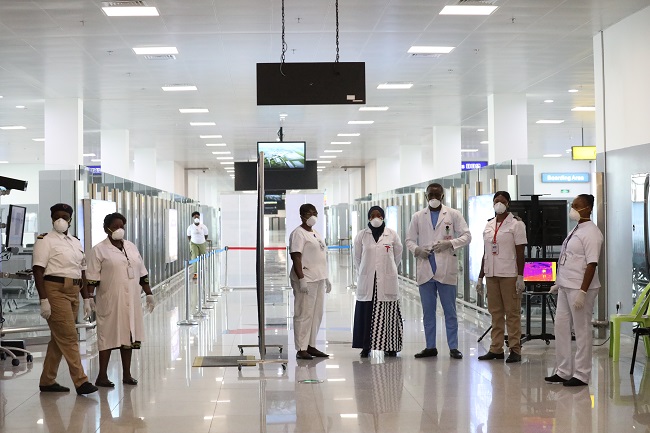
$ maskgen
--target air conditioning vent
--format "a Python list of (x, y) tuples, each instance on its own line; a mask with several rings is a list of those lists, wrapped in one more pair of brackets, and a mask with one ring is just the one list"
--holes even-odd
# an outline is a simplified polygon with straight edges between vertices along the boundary
[(459, 0), (457, 4), (459, 5), (468, 6), (491, 6), (495, 5), (496, 1), (497, 0)]
[(147, 7), (147, 5), (144, 1), (134, 0), (118, 0), (114, 1), (108, 1), (102, 2), (102, 7)]
[(411, 53), (410, 55), (411, 57), (426, 58), (438, 58), (442, 56), (442, 54), (438, 53)]
[(166, 55), (144, 55), (143, 58), (147, 60), (175, 60), (176, 56), (174, 55), (168, 54)]

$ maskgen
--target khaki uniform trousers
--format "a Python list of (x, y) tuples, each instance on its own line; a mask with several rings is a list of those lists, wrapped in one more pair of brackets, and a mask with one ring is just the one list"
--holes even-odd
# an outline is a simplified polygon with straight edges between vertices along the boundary
[(517, 277), (486, 277), (488, 310), (492, 317), (491, 345), (489, 351), (493, 353), (500, 354), (504, 352), (504, 335), (505, 329), (507, 326), (508, 340), (509, 351), (521, 354), (521, 346), (520, 342), (521, 338), (521, 295), (517, 295), (516, 290), (516, 283)]
[(66, 360), (75, 388), (80, 386), (89, 379), (84, 372), (81, 362), (77, 333), (75, 323), (79, 307), (79, 297), (80, 287), (72, 284), (72, 279), (66, 278), (66, 283), (58, 283), (44, 280), (44, 286), (51, 309), (51, 317), (47, 320), (51, 333), (51, 339), (48, 345), (39, 386), (46, 386), (55, 384), (58, 370), (62, 357)]
[[(206, 254), (207, 250), (207, 241), (201, 244), (196, 244), (190, 241), (191, 258), (192, 260), (196, 258), (201, 255)], [(197, 274), (197, 267), (198, 263), (192, 264), (193, 268), (193, 272)]]

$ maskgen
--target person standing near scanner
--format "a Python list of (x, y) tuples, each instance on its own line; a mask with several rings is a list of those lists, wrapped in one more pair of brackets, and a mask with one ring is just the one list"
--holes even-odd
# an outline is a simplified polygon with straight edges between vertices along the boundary
[(418, 358), (437, 356), (436, 339), (436, 313), (438, 295), (444, 312), (447, 340), (451, 358), (462, 359), (463, 355), (458, 349), (458, 326), (456, 310), (456, 302), (458, 266), (458, 259), (454, 251), (469, 244), (472, 236), (466, 222), (459, 211), (442, 205), (444, 194), (443, 187), (436, 182), (428, 186), (426, 192), (428, 207), (414, 214), (407, 233), (406, 246), (417, 257), (417, 281), (421, 298), (426, 344), (426, 348), (414, 356)]
[(84, 302), (84, 316), (89, 317), (95, 307), (87, 292), (85, 275), (86, 261), (82, 246), (78, 239), (69, 235), (68, 231), (74, 209), (70, 205), (61, 203), (50, 207), (53, 230), (46, 234), (39, 236), (34, 246), (33, 259), (33, 274), (40, 301), (41, 316), (47, 320), (51, 333), (51, 339), (48, 345), (39, 386), (41, 392), (69, 392), (70, 389), (57, 383), (56, 378), (62, 356), (66, 361), (78, 395), (94, 393), (98, 388), (89, 383), (81, 362), (77, 333), (75, 325), (79, 307), (79, 293), (81, 292)]
[(296, 359), (313, 359), (313, 357), (329, 357), (329, 355), (315, 348), (316, 338), (321, 324), (324, 307), (324, 294), (331, 292), (331, 284), (328, 278), (327, 259), (327, 249), (323, 238), (313, 228), (317, 221), (318, 212), (312, 204), (307, 203), (300, 206), (299, 212), (302, 224), (291, 233), (289, 239), (289, 246), (290, 254), (293, 264), (290, 274), (290, 280), (294, 295), (294, 341), (297, 352)]
[[(596, 270), (603, 241), (603, 235), (590, 218), (594, 203), (594, 195), (580, 194), (572, 202), (569, 218), (578, 223), (563, 243), (558, 262), (556, 284), (551, 287), (550, 293), (557, 293), (557, 305), (555, 321), (556, 361), (556, 371), (554, 375), (544, 378), (547, 383), (569, 386), (585, 386), (589, 383), (592, 366), (592, 351), (593, 337), (591, 326), (595, 301), (601, 286)], [(574, 331), (576, 344), (576, 355), (572, 357), (571, 342), (571, 327)]]
[(511, 200), (510, 195), (507, 191), (497, 191), (493, 198), (493, 205), (496, 216), (488, 221), (483, 233), (484, 247), (484, 253), (476, 289), (479, 295), (483, 297), (484, 291), (483, 277), (487, 277), (487, 292), (488, 310), (492, 317), (491, 345), (488, 353), (477, 358), (481, 360), (504, 359), (504, 332), (507, 325), (508, 339), (508, 344), (510, 351), (506, 363), (521, 362), (521, 297), (525, 287), (523, 276), (525, 259), (524, 251), (527, 241), (525, 224), (518, 218), (507, 211)]
[[(187, 237), (190, 242), (191, 258), (193, 260), (201, 255), (206, 254), (207, 250), (208, 229), (200, 220), (200, 213), (196, 211), (192, 213), (193, 223), (187, 228)], [(194, 274), (193, 278), (197, 279), (197, 265), (196, 263), (193, 264)]]

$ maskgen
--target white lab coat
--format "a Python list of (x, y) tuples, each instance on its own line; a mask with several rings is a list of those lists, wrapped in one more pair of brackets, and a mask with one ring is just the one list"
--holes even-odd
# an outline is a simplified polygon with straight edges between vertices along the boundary
[[(88, 266), (86, 274), (88, 280), (100, 281), (96, 294), (97, 340), (99, 351), (116, 348), (122, 345), (131, 345), (131, 336), (133, 341), (144, 341), (144, 328), (141, 295), (142, 288), (139, 284), (139, 279), (148, 274), (142, 259), (134, 243), (124, 240), (124, 250), (126, 254), (113, 245), (108, 238), (94, 246), (88, 257)], [(134, 272), (133, 278), (128, 278), (128, 270), (127, 255)]]
[(356, 295), (358, 301), (372, 301), (375, 272), (377, 277), (377, 301), (398, 301), (398, 278), (397, 267), (401, 261), (401, 256), (403, 249), (401, 241), (397, 233), (386, 226), (383, 233), (376, 243), (369, 227), (358, 233), (354, 241), (354, 255), (355, 265), (358, 270), (358, 281)]
[(458, 259), (454, 251), (469, 244), (471, 240), (471, 236), (468, 226), (461, 213), (457, 210), (442, 205), (435, 231), (432, 226), (429, 206), (413, 215), (407, 234), (406, 246), (413, 254), (418, 246), (428, 249), (432, 248), (434, 244), (447, 238), (451, 241), (453, 247), (435, 255), (437, 271), (434, 277), (429, 260), (416, 258), (416, 267), (417, 271), (416, 280), (418, 285), (424, 284), (433, 278), (434, 280), (444, 284), (457, 285)]

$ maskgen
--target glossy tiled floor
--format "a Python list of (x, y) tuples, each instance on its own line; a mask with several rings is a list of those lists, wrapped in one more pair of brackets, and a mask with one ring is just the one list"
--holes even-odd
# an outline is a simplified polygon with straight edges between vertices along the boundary
[[(489, 346), (489, 341), (476, 342), (484, 327), (471, 319), (460, 322), (460, 340), (465, 359), (458, 361), (448, 358), (444, 336), (439, 333), (440, 356), (416, 361), (412, 355), (423, 348), (420, 306), (415, 298), (403, 297), (402, 304), (405, 326), (404, 351), (396, 358), (387, 359), (377, 352), (369, 359), (360, 361), (357, 349), (350, 349), (353, 293), (347, 290), (347, 255), (330, 253), (330, 264), (335, 288), (328, 297), (319, 346), (333, 355), (330, 359), (298, 362), (294, 359), (289, 291), (275, 290), (266, 294), (267, 343), (284, 344), (289, 366), (285, 372), (277, 365), (243, 368), (192, 368), (194, 356), (239, 354), (237, 345), (257, 343), (255, 291), (243, 289), (224, 293), (197, 327), (177, 327), (184, 308), (182, 290), (175, 290), (161, 300), (153, 314), (145, 316), (148, 340), (134, 358), (133, 374), (141, 383), (135, 387), (121, 385), (118, 353), (113, 354), (109, 375), (117, 383), (115, 390), (103, 389), (89, 396), (39, 394), (38, 385), (44, 347), (32, 346), (36, 359), (32, 366), (11, 367), (8, 360), (1, 364), (0, 399), (0, 431), (5, 432), (312, 432), (598, 432), (629, 432), (650, 431), (650, 380), (645, 373), (645, 356), (641, 354), (634, 377), (628, 374), (630, 356), (623, 356), (619, 365), (608, 361), (607, 345), (595, 348), (592, 383), (589, 388), (572, 389), (544, 384), (543, 379), (553, 365), (554, 346), (535, 340), (524, 345), (522, 364), (507, 365), (502, 362), (478, 362), (477, 357)], [(96, 352), (92, 341), (83, 345), (85, 369), (93, 381), (97, 373)], [(72, 386), (64, 363), (59, 374), (60, 383)], [(274, 267), (282, 269), (283, 254), (273, 254)], [(631, 340), (626, 340), (622, 352), (630, 354)], [(255, 355), (256, 350), (246, 349), (246, 355)], [(315, 379), (315, 383), (301, 383), (306, 379)]]

